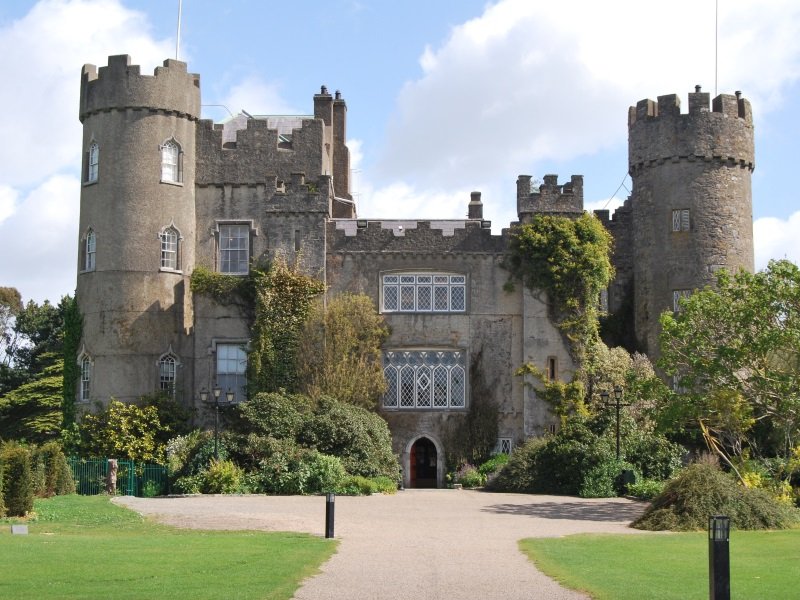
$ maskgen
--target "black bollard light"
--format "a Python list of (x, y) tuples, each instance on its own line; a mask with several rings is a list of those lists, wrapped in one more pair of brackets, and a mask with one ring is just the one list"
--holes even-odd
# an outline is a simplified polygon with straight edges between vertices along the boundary
[(326, 514), (325, 537), (328, 538), (334, 538), (334, 517), (335, 497), (335, 493), (326, 493)]
[(730, 573), (729, 550), (730, 519), (726, 516), (717, 515), (709, 517), (709, 600), (730, 600)]

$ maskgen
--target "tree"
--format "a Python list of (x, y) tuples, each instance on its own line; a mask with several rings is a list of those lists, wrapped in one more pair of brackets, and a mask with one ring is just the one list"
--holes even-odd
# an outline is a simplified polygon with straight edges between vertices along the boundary
[(40, 355), (39, 360), (49, 365), (43, 367), (39, 376), (0, 396), (0, 438), (22, 440), (27, 442), (40, 443), (57, 438), (62, 427), (62, 413), (61, 408), (63, 385), (63, 359), (51, 353)]
[(17, 336), (14, 326), (16, 317), (23, 308), (20, 292), (15, 288), (11, 287), (0, 287), (0, 394), (19, 385), (21, 373), (17, 372), (13, 369), (13, 358), (16, 346)]
[(297, 373), (301, 391), (315, 398), (324, 395), (365, 408), (375, 409), (379, 398), (386, 388), (381, 358), (381, 346), (390, 333), (382, 316), (377, 313), (371, 299), (367, 295), (346, 293), (333, 298), (326, 306), (318, 304), (307, 322), (300, 339), (297, 357)]
[(676, 392), (667, 408), (667, 416), (683, 425), (692, 422), (702, 430), (711, 449), (731, 466), (747, 452), (762, 456), (772, 455), (788, 460), (800, 435), (800, 298), (800, 269), (788, 260), (770, 261), (766, 270), (753, 274), (742, 271), (734, 275), (719, 271), (716, 289), (706, 288), (683, 300), (677, 313), (665, 312), (661, 317), (661, 366), (667, 374), (675, 378)]
[(158, 441), (165, 428), (160, 421), (157, 407), (153, 405), (141, 407), (134, 404), (126, 404), (112, 399), (107, 408), (97, 413), (89, 413), (85, 415), (79, 429), (81, 435), (80, 450), (83, 455), (106, 458), (119, 458), (147, 462), (164, 462), (165, 446)]

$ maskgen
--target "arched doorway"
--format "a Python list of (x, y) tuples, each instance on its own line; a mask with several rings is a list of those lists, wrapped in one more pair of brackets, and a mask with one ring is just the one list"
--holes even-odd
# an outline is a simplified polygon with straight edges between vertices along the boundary
[(437, 488), (437, 476), (438, 458), (435, 444), (429, 439), (425, 437), (420, 437), (412, 446), (410, 452), (410, 487), (415, 488)]

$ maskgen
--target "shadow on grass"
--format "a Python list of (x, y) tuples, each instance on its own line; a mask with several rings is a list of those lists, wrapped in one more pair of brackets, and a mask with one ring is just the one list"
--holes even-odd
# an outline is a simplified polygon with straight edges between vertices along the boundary
[(565, 501), (563, 502), (547, 502), (528, 504), (498, 504), (485, 507), (482, 511), (492, 513), (535, 517), (549, 519), (620, 522), (629, 522), (639, 517), (645, 511), (647, 503), (594, 502), (590, 503)]

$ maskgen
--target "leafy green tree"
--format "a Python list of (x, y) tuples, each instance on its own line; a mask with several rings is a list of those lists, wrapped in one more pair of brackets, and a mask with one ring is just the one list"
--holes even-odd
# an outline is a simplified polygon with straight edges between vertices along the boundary
[(44, 365), (39, 376), (0, 396), (0, 438), (22, 440), (35, 443), (39, 443), (58, 438), (62, 423), (62, 413), (61, 409), (63, 385), (63, 359), (51, 353), (45, 353), (38, 357), (39, 364)]
[(362, 294), (344, 293), (330, 300), (326, 306), (319, 302), (307, 322), (300, 339), (297, 357), (297, 372), (302, 392), (313, 397), (325, 395), (365, 408), (374, 410), (386, 387), (381, 358), (381, 346), (388, 336), (389, 330), (382, 316), (378, 314), (370, 298)]
[(770, 261), (766, 270), (752, 274), (743, 271), (733, 275), (720, 270), (715, 289), (707, 288), (683, 300), (677, 313), (665, 312), (661, 317), (662, 332), (660, 365), (676, 382), (676, 392), (665, 406), (664, 417), (680, 428), (692, 424), (702, 430), (710, 448), (731, 467), (747, 453), (762, 456), (776, 456), (788, 461), (800, 437), (800, 269), (788, 260)]
[(18, 336), (14, 326), (16, 317), (23, 308), (21, 296), (18, 290), (12, 287), (0, 287), (0, 394), (19, 385), (22, 381), (23, 374), (13, 368), (13, 359), (17, 344)]
[(134, 404), (125, 404), (112, 399), (107, 408), (98, 412), (84, 415), (80, 428), (81, 437), (80, 450), (81, 454), (96, 457), (129, 459), (137, 461), (163, 463), (165, 456), (165, 447), (157, 441), (164, 428), (160, 421), (157, 407), (152, 405), (141, 407)]

